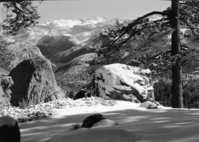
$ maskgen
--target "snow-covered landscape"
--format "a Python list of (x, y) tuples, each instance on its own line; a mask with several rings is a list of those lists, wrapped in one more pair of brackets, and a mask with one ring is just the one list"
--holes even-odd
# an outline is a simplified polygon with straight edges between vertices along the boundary
[[(160, 109), (148, 109), (141, 107), (137, 104), (129, 102), (117, 101), (116, 105), (111, 107), (109, 106), (103, 106), (101, 105), (89, 107), (87, 106), (61, 109), (57, 109), (58, 115), (19, 124), (21, 133), (21, 142), (114, 142), (112, 141), (119, 142), (195, 142), (199, 141), (199, 131), (198, 133), (199, 125), (199, 111), (196, 109), (173, 109), (168, 107), (164, 107)], [(80, 128), (77, 130), (72, 130), (74, 124), (81, 124), (85, 118), (90, 115), (100, 113), (106, 118), (112, 120), (119, 125), (105, 125), (104, 127), (84, 128)], [(79, 104), (83, 101), (77, 99), (76, 103)]]
[(199, 18), (198, 14), (199, 0), (172, 0), (168, 1), (140, 0), (76, 0), (52, 1), (21, 1), (0, 1), (1, 16), (0, 27), (0, 142), (199, 142), (199, 80), (198, 76), (199, 68)]

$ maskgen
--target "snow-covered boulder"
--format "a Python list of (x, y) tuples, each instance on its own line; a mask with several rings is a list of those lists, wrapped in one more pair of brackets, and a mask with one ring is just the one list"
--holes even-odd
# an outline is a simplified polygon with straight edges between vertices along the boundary
[(148, 100), (154, 100), (153, 89), (151, 77), (151, 71), (148, 69), (142, 69), (138, 67), (135, 67), (123, 64), (115, 63), (116, 64), (111, 64), (103, 66), (97, 70), (96, 70), (95, 74), (94, 74), (92, 91), (94, 95), (107, 99), (125, 100), (132, 101), (137, 103), (142, 102), (144, 102)]
[(90, 128), (95, 124), (102, 120), (107, 119), (105, 117), (100, 114), (96, 114), (92, 115), (88, 117), (84, 120), (82, 125), (80, 126), (86, 128)]
[(78, 124), (73, 125), (73, 126), (72, 130), (76, 130), (80, 128), (82, 129), (80, 130), (82, 130), (86, 128), (97, 128), (106, 127), (110, 127), (115, 125), (119, 125), (119, 124), (112, 120), (105, 118), (102, 114), (98, 113), (96, 114), (94, 114), (89, 116), (84, 119), (82, 124), (81, 126)]
[(109, 127), (114, 126), (119, 124), (114, 121), (109, 119), (104, 119), (102, 120), (101, 120), (93, 125), (92, 128), (96, 128), (105, 127)]
[(17, 121), (13, 118), (9, 116), (3, 116), (1, 117), (0, 118), (0, 142), (20, 142), (21, 136), (19, 127)]
[(146, 108), (150, 108), (148, 109), (153, 108), (157, 108), (159, 106), (157, 104), (149, 101), (147, 101), (142, 103), (141, 102), (140, 107)]

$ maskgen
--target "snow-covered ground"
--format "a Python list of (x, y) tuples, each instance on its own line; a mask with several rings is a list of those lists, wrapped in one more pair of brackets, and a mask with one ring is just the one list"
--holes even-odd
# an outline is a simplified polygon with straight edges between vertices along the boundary
[[(121, 101), (117, 101), (117, 105), (113, 107), (99, 106), (91, 107), (81, 106), (72, 108), (56, 109), (59, 115), (24, 123), (20, 123), (20, 129), (22, 138), (21, 142), (136, 142), (199, 142), (199, 110), (195, 109), (173, 109), (169, 108), (157, 109), (150, 109), (140, 108), (139, 105), (133, 103)], [(119, 125), (112, 126), (108, 127), (98, 128), (85, 129), (81, 128), (77, 130), (71, 130), (73, 124), (81, 124), (85, 118), (92, 114), (96, 113), (101, 113), (105, 117), (119, 123)], [(77, 103), (81, 104), (81, 100), (77, 101)]]

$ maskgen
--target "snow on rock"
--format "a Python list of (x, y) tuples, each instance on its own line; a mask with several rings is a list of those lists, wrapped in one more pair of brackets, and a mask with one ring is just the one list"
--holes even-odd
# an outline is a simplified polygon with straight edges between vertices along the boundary
[(0, 119), (0, 127), (4, 126), (5, 125), (10, 126), (14, 126), (16, 124), (16, 120), (13, 118), (9, 116), (1, 116)]
[(93, 114), (95, 115), (91, 115), (84, 119), (83, 124), (80, 126), (86, 128), (90, 128), (96, 123), (106, 118), (103, 118), (105, 117), (100, 114)]
[(140, 107), (151, 109), (155, 109), (162, 108), (164, 107), (157, 102), (153, 102), (147, 101), (142, 103), (141, 102)]
[(104, 127), (108, 127), (116, 125), (117, 125), (119, 124), (114, 121), (109, 119), (104, 119), (102, 120), (101, 120), (93, 125), (92, 128), (96, 127), (94, 128)]
[(103, 66), (97, 70), (96, 71), (94, 75), (93, 82), (93, 87), (92, 92), (93, 90), (94, 95), (107, 99), (111, 99), (124, 100), (132, 101), (137, 103), (146, 101), (147, 100), (154, 100), (153, 93), (153, 87), (151, 83), (151, 80), (150, 75), (151, 71), (148, 69), (143, 69), (123, 64), (115, 63), (116, 64), (112, 64)]
[(9, 116), (3, 116), (1, 117), (0, 118), (0, 142), (20, 142), (21, 136), (19, 127), (17, 121), (13, 118)]
[(0, 104), (3, 105), (10, 105), (10, 101), (11, 97), (10, 94), (12, 93), (10, 89), (10, 88), (14, 83), (11, 77), (7, 75), (3, 74), (0, 74)]

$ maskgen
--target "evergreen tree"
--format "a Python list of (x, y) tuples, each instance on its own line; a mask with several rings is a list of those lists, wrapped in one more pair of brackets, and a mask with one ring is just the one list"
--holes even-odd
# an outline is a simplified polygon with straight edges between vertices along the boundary
[[(198, 35), (199, 31), (199, 15), (197, 11), (199, 10), (199, 0), (181, 0), (179, 3), (179, 0), (171, 0), (171, 6), (164, 11), (155, 11), (147, 14), (132, 21), (127, 24), (126, 23), (122, 26), (118, 26), (114, 29), (109, 29), (107, 36), (111, 39), (111, 42), (99, 49), (98, 52), (101, 56), (101, 54), (105, 57), (109, 58), (113, 57), (116, 52), (121, 51), (122, 48), (130, 48), (133, 46), (129, 46), (130, 43), (137, 43), (136, 47), (133, 47), (133, 51), (144, 51), (143, 49), (154, 47), (155, 44), (160, 43), (163, 45), (169, 45), (166, 47), (171, 47), (168, 49), (155, 55), (144, 55), (144, 57), (141, 57), (142, 61), (146, 64), (153, 59), (157, 64), (153, 64), (157, 69), (159, 65), (160, 66), (167, 70), (171, 67), (172, 71), (172, 105), (174, 107), (183, 107), (182, 90), (182, 83), (181, 79), (182, 75), (182, 65), (190, 61), (197, 60), (199, 53), (198, 49), (194, 47), (194, 45), (189, 42), (184, 43), (179, 34), (179, 28), (184, 27), (192, 32), (189, 35), (190, 39), (187, 38), (187, 41), (199, 41)], [(162, 17), (155, 20), (150, 20), (150, 16), (154, 16), (159, 15)], [(171, 35), (171, 43), (164, 39), (169, 39), (169, 35)]]
[(40, 17), (37, 11), (37, 7), (32, 5), (32, 1), (30, 0), (18, 0), (6, 1), (0, 0), (1, 3), (2, 1), (3, 6), (3, 10), (5, 7), (6, 11), (6, 17), (3, 21), (3, 25), (2, 26), (5, 31), (10, 34), (16, 34), (20, 29), (25, 28), (29, 26), (34, 25), (38, 23), (38, 21), (37, 21)]

